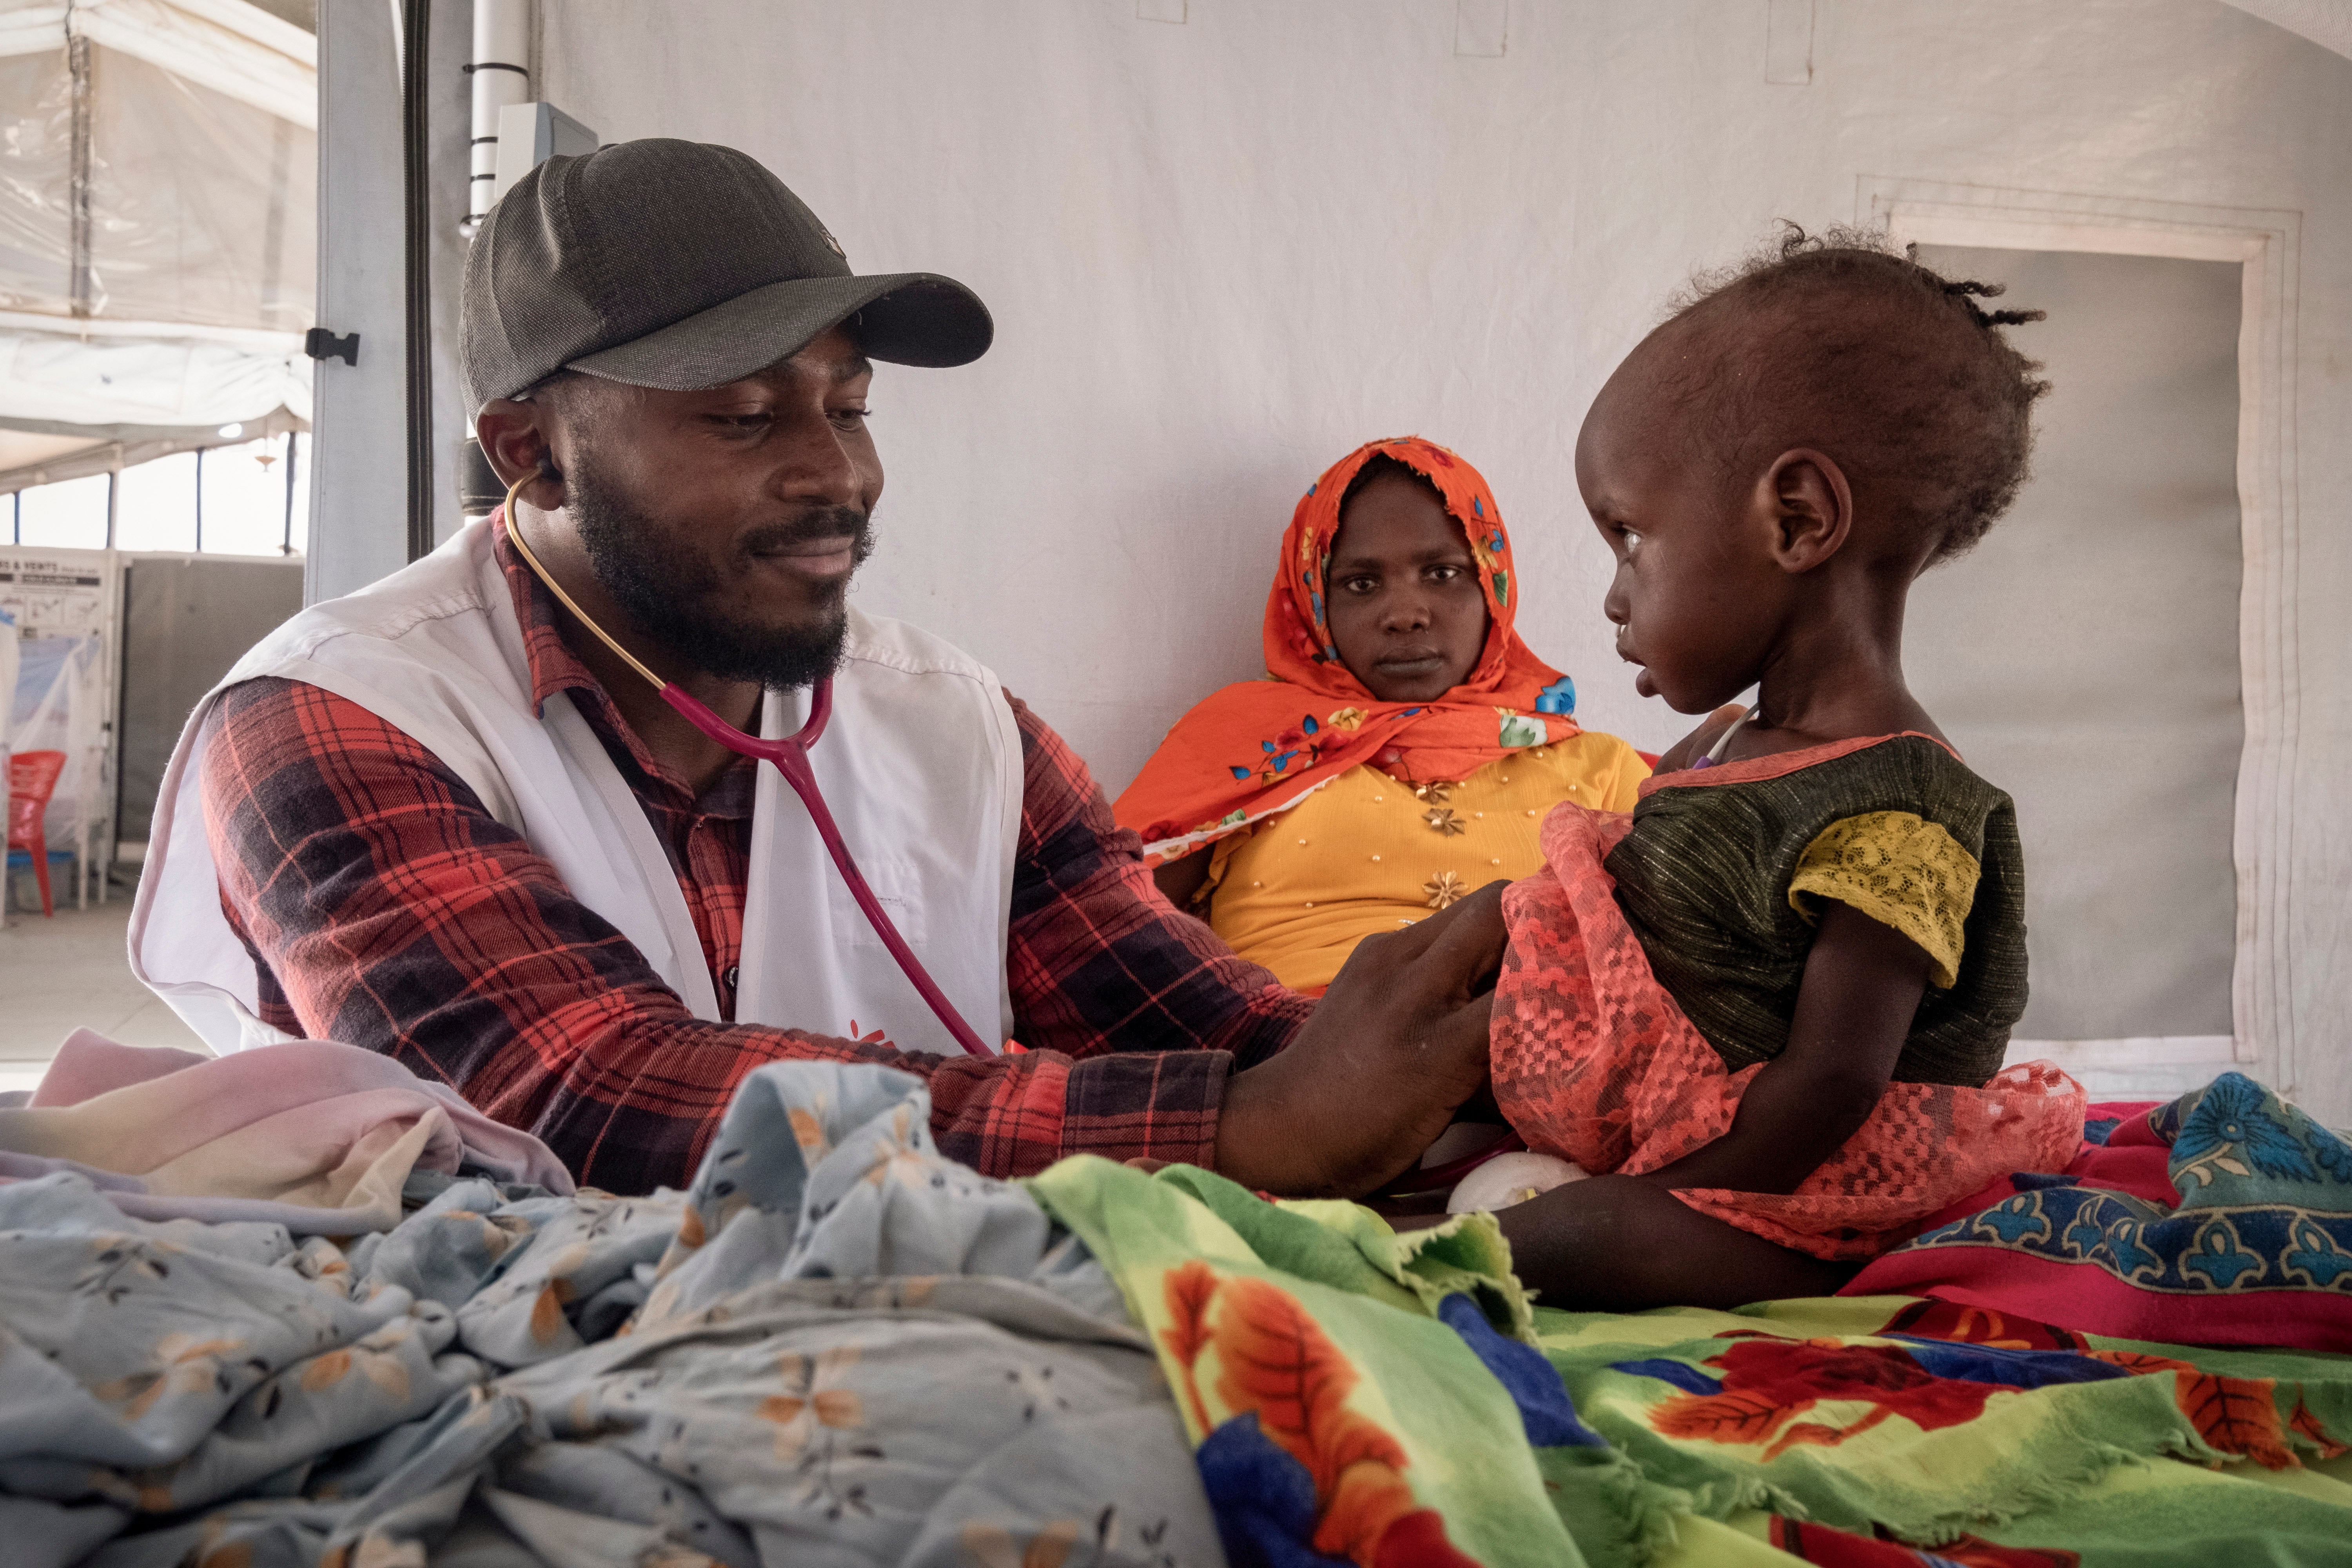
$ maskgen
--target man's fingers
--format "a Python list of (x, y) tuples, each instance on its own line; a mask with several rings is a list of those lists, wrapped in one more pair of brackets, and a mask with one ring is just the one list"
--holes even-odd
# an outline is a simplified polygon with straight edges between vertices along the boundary
[(1455, 999), (1468, 995), (1499, 967), (1508, 936), (1500, 910), (1501, 891), (1509, 884), (1497, 880), (1412, 927), (1367, 938), (1357, 946), (1326, 994), (1326, 1002), (1365, 987), (1386, 1007), (1406, 1015), (1447, 1007)]
[(1462, 900), (1442, 913), (1455, 917), (1438, 931), (1416, 961), (1416, 967), (1426, 970), (1444, 994), (1465, 994), (1499, 966), (1509, 937), (1501, 909), (1501, 896), (1508, 883), (1497, 880)]
[(1382, 964), (1407, 963), (1425, 953), (1458, 924), (1481, 920), (1484, 896), (1508, 884), (1499, 881), (1457, 900), (1445, 909), (1395, 931), (1381, 934), (1378, 939), (1383, 945)]
[[(1475, 1059), (1483, 1066), (1486, 1058), (1495, 996), (1491, 991), (1476, 997), (1436, 1021), (1430, 1037), (1438, 1052), (1451, 1062)], [(1468, 1086), (1464, 1094), (1465, 1100), (1475, 1094), (1484, 1081), (1483, 1072), (1478, 1081)]]

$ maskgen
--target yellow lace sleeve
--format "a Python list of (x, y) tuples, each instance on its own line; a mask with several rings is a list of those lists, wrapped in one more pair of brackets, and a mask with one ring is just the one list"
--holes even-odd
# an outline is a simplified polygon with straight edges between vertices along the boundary
[(1807, 898), (1834, 899), (1902, 932), (1927, 952), (1936, 966), (1930, 981), (1938, 989), (1954, 985), (1964, 946), (1964, 929), (1980, 874), (1979, 863), (1939, 826), (1909, 813), (1885, 811), (1843, 819), (1821, 832), (1805, 849), (1789, 889), (1790, 903), (1810, 921), (1817, 918)]

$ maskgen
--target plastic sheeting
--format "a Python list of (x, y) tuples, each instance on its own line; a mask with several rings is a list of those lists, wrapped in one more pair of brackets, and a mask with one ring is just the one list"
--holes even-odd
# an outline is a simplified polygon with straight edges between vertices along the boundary
[(222, 343), (99, 339), (84, 342), (56, 334), (0, 331), (0, 423), (18, 420), (97, 426), (221, 426), (282, 407), (306, 422), (310, 414), (311, 362), (297, 349), (278, 353)]
[[(21, 665), (20, 645), (21, 634), (16, 616), (5, 609), (0, 609), (0, 691), (12, 693), (12, 700), (4, 708), (0, 708), (0, 767), (4, 767), (7, 757), (11, 753), (14, 710), (13, 696)], [(6, 794), (5, 773), (0, 773), (0, 796)]]
[(28, 419), (110, 426), (199, 426), (260, 417), (281, 406), (307, 418), (310, 362), (300, 354), (300, 334), (312, 323), (316, 265), (315, 67), (301, 56), (309, 36), (238, 0), (99, 0), (68, 8), (0, 3), (0, 423)]
[(88, 47), (89, 238), (86, 309), (77, 310), (72, 205), (75, 85), (62, 26), (47, 51), (0, 58), (0, 310), (58, 317), (199, 325), (299, 333), (310, 325), (315, 289), (315, 132), (132, 55), (95, 43)]

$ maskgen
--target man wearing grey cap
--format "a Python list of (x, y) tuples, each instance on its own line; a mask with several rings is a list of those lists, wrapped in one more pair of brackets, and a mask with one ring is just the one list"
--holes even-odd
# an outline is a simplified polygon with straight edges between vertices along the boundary
[[(971, 656), (916, 628), (850, 610), (846, 585), (869, 550), (884, 473), (866, 418), (874, 363), (947, 367), (979, 358), (993, 328), (971, 290), (932, 274), (856, 275), (831, 234), (768, 170), (730, 149), (655, 139), (546, 162), (509, 192), (476, 237), (465, 273), (461, 353), (480, 439), (511, 500), (424, 560), (357, 595), (310, 608), (255, 648), (194, 713), (166, 775), (131, 932), (134, 967), (220, 1050), (304, 1036), (379, 1049), (547, 1142), (583, 1181), (623, 1193), (685, 1183), (742, 1076), (779, 1058), (884, 1062), (928, 1079), (940, 1148), (992, 1175), (1028, 1173), (1070, 1152), (1195, 1163), (1283, 1193), (1365, 1193), (1411, 1163), (1485, 1079), (1487, 997), (1504, 938), (1492, 892), (1364, 949), (1314, 1007), (1164, 901), (1077, 757)], [(790, 736), (829, 676), (834, 716), (810, 756), (824, 796), (882, 906), (953, 1008), (1006, 1052), (965, 1057), (866, 922), (779, 774), (708, 737), (660, 696), (672, 682), (740, 731)]]

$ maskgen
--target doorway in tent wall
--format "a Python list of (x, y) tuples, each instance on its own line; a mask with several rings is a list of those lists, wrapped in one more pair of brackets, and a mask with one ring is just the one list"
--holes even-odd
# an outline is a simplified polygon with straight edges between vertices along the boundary
[(2011, 284), (2005, 306), (2051, 309), (2052, 321), (2010, 330), (2021, 350), (2047, 363), (2053, 391), (2038, 408), (2037, 476), (1976, 554), (1922, 581), (1906, 644), (1914, 687), (1975, 763), (2015, 795), (2026, 840), (2033, 998), (2011, 1055), (2050, 1057), (2108, 1095), (2162, 1097), (2235, 1067), (2294, 1094), (2306, 1073), (2295, 1026), (2291, 939), (2296, 721), (2293, 364), (2298, 214), (1864, 177), (1857, 212), (1942, 271)]

